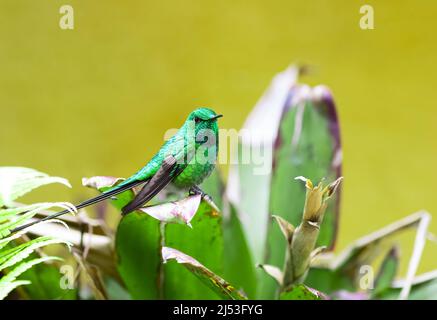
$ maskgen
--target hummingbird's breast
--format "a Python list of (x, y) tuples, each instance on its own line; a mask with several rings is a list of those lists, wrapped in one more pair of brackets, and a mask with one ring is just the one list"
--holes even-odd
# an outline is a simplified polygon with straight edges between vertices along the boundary
[(196, 152), (196, 154), (179, 176), (175, 178), (171, 183), (178, 188), (186, 189), (192, 187), (192, 186), (201, 184), (205, 178), (206, 178), (211, 174), (215, 167), (218, 149), (216, 145), (204, 149), (200, 152)]
[(205, 178), (209, 176), (213, 170), (215, 166), (212, 164), (206, 164), (190, 163), (178, 177), (171, 182), (177, 187), (184, 189), (192, 187), (192, 186), (201, 184)]

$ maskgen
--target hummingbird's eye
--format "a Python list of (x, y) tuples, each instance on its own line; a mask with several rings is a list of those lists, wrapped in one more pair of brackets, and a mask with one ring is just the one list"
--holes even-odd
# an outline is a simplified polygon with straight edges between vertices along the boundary
[(202, 120), (198, 117), (195, 117), (194, 119), (195, 123), (198, 123)]

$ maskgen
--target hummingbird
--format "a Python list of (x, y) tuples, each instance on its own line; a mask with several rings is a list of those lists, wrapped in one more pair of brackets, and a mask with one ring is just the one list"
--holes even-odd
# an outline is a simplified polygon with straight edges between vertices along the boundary
[[(219, 146), (219, 139), (217, 119), (223, 116), (215, 113), (212, 109), (207, 108), (197, 108), (189, 114), (184, 123), (174, 135), (163, 144), (159, 150), (144, 167), (122, 182), (99, 195), (78, 204), (75, 208), (80, 209), (114, 197), (123, 192), (143, 184), (143, 186), (134, 199), (121, 209), (123, 216), (142, 207), (154, 197), (163, 189), (170, 184), (178, 189), (187, 190), (192, 194), (199, 194), (203, 197), (208, 196), (198, 187), (211, 173), (215, 167)], [(40, 222), (56, 218), (70, 212), (65, 210), (10, 230), (12, 234)]]

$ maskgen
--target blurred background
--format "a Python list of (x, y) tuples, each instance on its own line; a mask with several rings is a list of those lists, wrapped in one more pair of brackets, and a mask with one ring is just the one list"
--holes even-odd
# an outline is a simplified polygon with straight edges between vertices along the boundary
[[(437, 82), (437, 44), (435, 40), (437, 5), (436, 1), (313, 1), (239, 1), (111, 1), (1, 0), (0, 5), (0, 126), (1, 166), (24, 166), (68, 178), (73, 185), (71, 190), (51, 185), (32, 194), (32, 201), (78, 201), (94, 193), (81, 186), (81, 177), (96, 175), (128, 176), (142, 166), (162, 144), (165, 131), (180, 125), (191, 110), (199, 106), (209, 106), (226, 116), (220, 122), (222, 128), (240, 128), (244, 120), (275, 74), (295, 62), (312, 65), (312, 73), (300, 80), (313, 85), (323, 83), (332, 89), (339, 109), (344, 153), (344, 182), (339, 242), (336, 249), (343, 249), (348, 242), (418, 210), (426, 209), (437, 218), (436, 189), (433, 182), (437, 180), (437, 159), (435, 113), (435, 89)], [(360, 30), (360, 7), (363, 3), (373, 5), (375, 12), (375, 30)], [(59, 29), (59, 9), (65, 3), (74, 7), (75, 30)], [(437, 245), (428, 242), (419, 272), (436, 268)], [(437, 233), (437, 221), (433, 221), (430, 229)]]

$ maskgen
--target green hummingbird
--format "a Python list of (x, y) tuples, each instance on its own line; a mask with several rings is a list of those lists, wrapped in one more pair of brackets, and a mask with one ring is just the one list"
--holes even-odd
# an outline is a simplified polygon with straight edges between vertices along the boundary
[[(125, 191), (142, 184), (145, 184), (132, 201), (122, 208), (122, 214), (125, 215), (142, 207), (161, 191), (165, 187), (170, 184), (179, 189), (188, 190), (192, 193), (207, 196), (198, 186), (203, 180), (209, 176), (215, 167), (219, 146), (218, 124), (217, 119), (223, 116), (208, 108), (199, 108), (191, 112), (180, 129), (168, 140), (164, 143), (160, 149), (144, 167), (121, 183), (95, 197), (78, 204), (75, 208), (80, 209), (113, 197)], [(68, 213), (68, 209), (16, 228), (10, 232), (16, 232), (40, 222), (55, 218)]]

